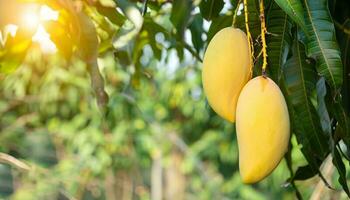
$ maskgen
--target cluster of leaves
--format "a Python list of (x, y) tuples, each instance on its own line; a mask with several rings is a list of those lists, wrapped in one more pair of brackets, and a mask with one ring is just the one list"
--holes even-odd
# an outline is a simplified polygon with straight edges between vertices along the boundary
[[(22, 77), (23, 84), (14, 84), (15, 80), (5, 80), (1, 98), (12, 102), (14, 96), (19, 99), (4, 109), (0, 129), (5, 135), (3, 141), (12, 141), (16, 134), (24, 138), (23, 130), (39, 131), (32, 127), (45, 127), (43, 131), (53, 135), (55, 146), (67, 145), (70, 158), (64, 158), (73, 162), (77, 153), (80, 157), (79, 166), (73, 166), (61, 161), (52, 171), (64, 176), (64, 171), (84, 173), (87, 177), (103, 174), (105, 169), (135, 166), (149, 166), (157, 152), (157, 141), (169, 138), (163, 132), (177, 132), (190, 149), (185, 169), (192, 173), (198, 164), (194, 155), (212, 161), (217, 159), (218, 172), (226, 178), (224, 194), (241, 197), (246, 193), (238, 194), (232, 189), (239, 175), (228, 172), (234, 170), (236, 160), (231, 160), (229, 152), (235, 152), (232, 135), (225, 135), (234, 131), (231, 125), (221, 122), (212, 113), (205, 115), (204, 96), (196, 97), (196, 92), (200, 91), (199, 68), (195, 66), (200, 62), (206, 47), (217, 31), (232, 24), (233, 13), (239, 1), (205, 0), (200, 1), (176, 0), (170, 2), (163, 0), (142, 2), (122, 0), (20, 0), (26, 2), (49, 6), (59, 12), (59, 20), (44, 23), (45, 28), (66, 62), (64, 66), (48, 70), (47, 74), (39, 66), (36, 72), (19, 72), (16, 77)], [(301, 166), (296, 165), (292, 156), (292, 149), (285, 155), (291, 177), (286, 181), (294, 186), (301, 199), (295, 181), (308, 179), (318, 174), (327, 185), (331, 187), (319, 168), (330, 154), (339, 175), (339, 182), (346, 193), (350, 195), (346, 179), (346, 170), (344, 159), (350, 161), (350, 123), (349, 119), (350, 105), (349, 93), (350, 45), (350, 7), (347, 0), (264, 0), (267, 26), (268, 75), (280, 86), (287, 100), (292, 126), (292, 131), (308, 164)], [(20, 25), (16, 36), (8, 36), (0, 46), (0, 72), (11, 73), (24, 62), (32, 43), (31, 37), (34, 33), (22, 30)], [(259, 76), (261, 64), (260, 24), (258, 0), (247, 0), (250, 31), (254, 40), (255, 58), (254, 74)], [(78, 178), (68, 187), (66, 183), (55, 182), (59, 188), (70, 188), (69, 194), (81, 194), (79, 186), (84, 181)], [(175, 65), (171, 58), (175, 53), (179, 64), (187, 69), (172, 66), (177, 75), (167, 80), (171, 70), (164, 72), (158, 65)], [(102, 115), (95, 115), (99, 111), (91, 102), (84, 66), (86, 68)], [(14, 148), (14, 143), (8, 143), (1, 150), (21, 158), (30, 158), (20, 149)], [(98, 57), (112, 59), (110, 68), (106, 67), (102, 77), (97, 61)], [(33, 83), (33, 89), (28, 85), (32, 76), (39, 77), (48, 76), (40, 89), (40, 81)], [(33, 105), (22, 101), (36, 92), (42, 93)], [(205, 187), (213, 197), (217, 197), (217, 185), (208, 183)], [(235, 26), (245, 31), (244, 16), (238, 15)], [(26, 117), (16, 121), (16, 116), (25, 116), (40, 110), (39, 114), (28, 122)], [(53, 166), (58, 160), (45, 154), (36, 159), (48, 159)], [(192, 182), (191, 189), (198, 194), (202, 192), (197, 182)], [(0, 28), (14, 20), (0, 17)], [(29, 144), (46, 139), (16, 139)], [(12, 4), (7, 1), (0, 0), (0, 9)], [(68, 95), (69, 101), (63, 102), (61, 92)], [(205, 150), (210, 146), (215, 146), (221, 142), (219, 149)], [(196, 74), (194, 81), (188, 81), (191, 73)], [(163, 151), (169, 151), (169, 145), (164, 144)], [(9, 127), (14, 121), (20, 124)], [(140, 178), (148, 185), (149, 180)], [(80, 105), (82, 100), (87, 104)], [(60, 77), (61, 73), (68, 77)], [(15, 108), (13, 112), (6, 111)]]

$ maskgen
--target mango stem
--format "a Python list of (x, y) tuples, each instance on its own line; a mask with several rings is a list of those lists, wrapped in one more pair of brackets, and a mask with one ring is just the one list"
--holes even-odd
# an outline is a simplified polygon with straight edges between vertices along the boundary
[(267, 58), (267, 50), (266, 37), (265, 37), (267, 30), (265, 22), (264, 7), (264, 1), (262, 0), (260, 0), (259, 7), (260, 12), (261, 30), (261, 34), (262, 48), (263, 58), (262, 75), (265, 76), (266, 76)]
[(232, 27), (234, 27), (235, 29), (235, 25), (238, 12), (240, 5), (242, 0), (238, 0), (238, 2), (234, 12), (233, 15)]
[[(252, 37), (249, 29), (249, 24), (248, 13), (247, 0), (245, 0), (243, 1), (244, 7), (245, 21), (245, 25), (246, 29), (247, 37), (249, 48), (249, 54), (252, 56), (251, 59), (254, 60), (254, 49)], [(252, 69), (254, 65), (252, 63), (252, 65), (250, 69), (250, 77), (252, 77), (253, 73), (253, 69)]]

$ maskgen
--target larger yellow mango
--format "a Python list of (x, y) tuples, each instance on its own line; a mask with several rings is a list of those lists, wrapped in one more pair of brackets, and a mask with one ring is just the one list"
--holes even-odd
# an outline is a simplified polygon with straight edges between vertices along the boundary
[(238, 96), (241, 90), (250, 78), (251, 58), (248, 46), (247, 38), (244, 32), (238, 29), (229, 27), (221, 30), (215, 35), (208, 46), (205, 54), (203, 63), (202, 80), (205, 94), (206, 94), (209, 104), (217, 114), (231, 122), (235, 122), (235, 113)]
[(287, 149), (290, 136), (290, 124), (287, 106), (283, 95), (279, 88), (271, 79), (260, 76), (255, 78), (248, 82), (244, 88), (243, 88), (238, 100), (236, 114), (236, 128), (239, 151), (239, 168), (243, 183), (254, 183), (261, 180), (271, 173), (283, 157)]

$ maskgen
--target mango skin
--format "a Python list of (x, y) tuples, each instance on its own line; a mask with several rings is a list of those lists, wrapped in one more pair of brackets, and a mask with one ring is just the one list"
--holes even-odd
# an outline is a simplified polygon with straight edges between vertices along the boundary
[(250, 73), (252, 62), (247, 39), (245, 33), (239, 29), (229, 27), (221, 30), (215, 35), (209, 44), (204, 57), (203, 64), (202, 79), (204, 91), (207, 97), (209, 104), (218, 115), (231, 122), (235, 121), (236, 106), (240, 91), (251, 77)]
[(249, 81), (242, 90), (238, 100), (236, 114), (236, 128), (239, 152), (239, 166), (241, 178), (244, 183), (254, 183), (260, 181), (271, 173), (278, 165), (287, 150), (290, 137), (290, 123), (288, 109), (283, 95), (280, 89), (271, 79), (260, 76)]

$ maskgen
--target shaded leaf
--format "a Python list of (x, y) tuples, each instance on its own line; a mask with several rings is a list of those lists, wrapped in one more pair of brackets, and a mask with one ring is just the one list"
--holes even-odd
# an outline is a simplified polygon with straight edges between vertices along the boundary
[(211, 20), (219, 16), (220, 11), (221, 11), (224, 6), (224, 1), (222, 0), (202, 0), (199, 6), (202, 17), (206, 19), (207, 20)]
[(323, 132), (320, 124), (320, 120), (316, 110), (313, 106), (309, 98), (310, 98), (312, 91), (316, 88), (317, 75), (312, 63), (306, 59), (304, 49), (301, 43), (295, 40), (293, 44), (293, 54), (291, 58), (287, 60), (285, 65), (284, 76), (286, 87), (285, 95), (292, 107), (288, 109), (294, 111), (291, 115), (293, 132), (295, 133), (297, 140), (302, 146), (301, 150), (309, 164), (314, 175), (317, 173), (323, 178), (319, 171), (319, 167), (321, 163), (325, 158), (329, 152), (328, 143), (327, 144), (328, 138)]
[(105, 16), (114, 24), (118, 26), (122, 26), (124, 23), (126, 19), (116, 8), (106, 7), (105, 7), (101, 5), (97, 5), (96, 7), (99, 13), (103, 14)]
[(290, 46), (292, 42), (291, 35), (291, 24), (287, 15), (279, 8), (277, 4), (273, 2), (267, 16), (267, 25), (269, 29), (269, 32), (273, 33), (273, 35), (269, 35), (267, 39), (267, 43), (268, 61), (269, 66), (268, 69), (276, 83), (278, 83), (281, 77), (283, 68), (282, 68), (286, 61), (289, 51)]
[(172, 9), (170, 19), (175, 28), (176, 35), (179, 40), (181, 40), (183, 39), (185, 30), (188, 25), (191, 14), (191, 12), (193, 8), (193, 2), (189, 0), (174, 0), (172, 4)]
[(326, 82), (325, 84), (325, 79), (322, 77), (317, 83), (317, 90), (316, 88), (317, 94), (317, 100), (318, 104), (317, 108), (320, 119), (323, 132), (327, 133), (329, 135), (333, 134), (332, 133), (331, 123), (330, 116), (329, 116), (326, 104), (325, 99), (327, 93)]
[(232, 25), (232, 20), (233, 20), (231, 15), (223, 15), (214, 19), (211, 24), (208, 31), (207, 36), (207, 42), (209, 43), (216, 33), (222, 29), (226, 27), (228, 27)]
[(331, 146), (332, 150), (332, 154), (333, 158), (332, 161), (335, 167), (336, 167), (339, 174), (338, 182), (340, 183), (344, 191), (345, 191), (349, 198), (350, 198), (350, 192), (347, 184), (346, 173), (346, 169), (341, 156), (334, 142), (333, 141)]
[(197, 51), (198, 53), (200, 49), (202, 49), (204, 44), (202, 39), (203, 27), (203, 21), (200, 15), (198, 14), (196, 15), (195, 15), (191, 24), (189, 28), (190, 28), (191, 33), (192, 37), (191, 37), (193, 45)]
[[(309, 165), (305, 165), (307, 166), (302, 166), (297, 169), (294, 175), (289, 181), (294, 180), (306, 180), (310, 178), (311, 178), (317, 174), (317, 171), (313, 169), (314, 168)], [(320, 166), (319, 164), (318, 168)]]

